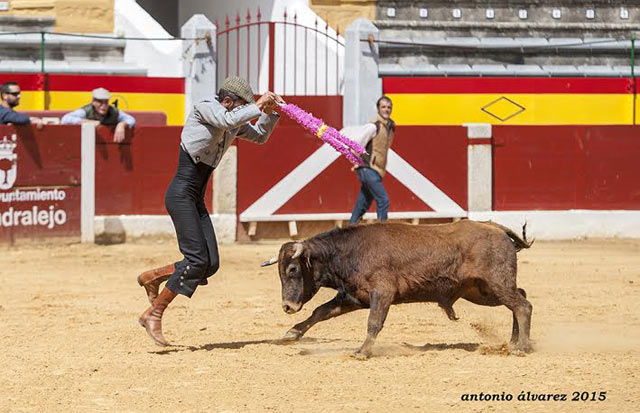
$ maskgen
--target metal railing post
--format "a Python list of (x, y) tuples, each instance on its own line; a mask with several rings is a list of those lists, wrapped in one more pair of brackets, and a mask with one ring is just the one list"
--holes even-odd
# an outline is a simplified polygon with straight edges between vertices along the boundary
[(41, 69), (41, 73), (45, 73), (45, 33), (46, 32), (42, 31), (40, 32), (41, 36), (40, 49)]
[(275, 63), (275, 22), (269, 22), (269, 78), (268, 86), (270, 91), (274, 91), (274, 81), (275, 75), (274, 71)]
[(637, 87), (635, 73), (635, 40), (633, 37), (631, 40), (631, 53), (630, 55), (631, 73), (633, 89), (632, 94), (633, 92), (633, 103), (632, 107), (633, 113), (632, 117), (633, 119), (633, 125), (637, 124), (636, 123), (636, 119), (637, 97)]

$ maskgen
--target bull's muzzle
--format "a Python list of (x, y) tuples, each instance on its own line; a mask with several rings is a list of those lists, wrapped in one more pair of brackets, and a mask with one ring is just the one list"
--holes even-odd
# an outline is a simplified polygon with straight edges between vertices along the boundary
[(302, 308), (302, 304), (300, 303), (293, 303), (289, 301), (284, 301), (282, 305), (283, 310), (288, 314), (293, 314), (297, 312)]

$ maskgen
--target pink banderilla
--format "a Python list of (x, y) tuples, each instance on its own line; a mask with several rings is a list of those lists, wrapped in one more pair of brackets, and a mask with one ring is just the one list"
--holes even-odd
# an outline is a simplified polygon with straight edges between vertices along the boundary
[(320, 119), (307, 112), (293, 104), (280, 105), (280, 110), (286, 114), (304, 128), (331, 146), (346, 157), (349, 161), (355, 165), (361, 165), (362, 162), (358, 154), (363, 154), (367, 152), (362, 146), (339, 133), (337, 130), (327, 125)]

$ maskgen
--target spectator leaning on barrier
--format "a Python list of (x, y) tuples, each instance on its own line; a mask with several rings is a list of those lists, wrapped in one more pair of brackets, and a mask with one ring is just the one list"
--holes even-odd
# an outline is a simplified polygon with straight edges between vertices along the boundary
[(0, 108), (0, 124), (28, 125), (32, 123), (40, 130), (42, 127), (42, 123), (40, 119), (35, 118), (31, 118), (26, 114), (18, 113), (13, 109), (20, 104), (21, 91), (18, 83), (9, 81), (3, 84), (0, 88), (1, 99)]
[(364, 126), (364, 137), (363, 142), (359, 142), (366, 148), (367, 153), (362, 156), (363, 166), (357, 168), (356, 172), (361, 183), (361, 188), (349, 223), (354, 224), (358, 222), (370, 207), (371, 203), (375, 198), (377, 216), (378, 220), (383, 221), (387, 219), (389, 204), (389, 198), (382, 182), (386, 169), (388, 152), (393, 140), (395, 128), (395, 123), (390, 117), (392, 110), (392, 100), (386, 96), (382, 96), (377, 102), (377, 117)]
[(124, 140), (126, 127), (133, 128), (135, 124), (135, 118), (111, 105), (109, 105), (110, 93), (107, 89), (101, 88), (97, 88), (92, 91), (92, 102), (74, 111), (64, 115), (61, 120), (61, 124), (71, 124), (92, 123), (98, 125), (115, 126), (114, 142), (119, 143)]

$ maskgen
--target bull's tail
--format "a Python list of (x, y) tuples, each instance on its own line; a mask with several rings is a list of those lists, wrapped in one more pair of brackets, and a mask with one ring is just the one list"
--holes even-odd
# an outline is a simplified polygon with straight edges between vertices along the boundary
[(528, 241), (526, 235), (526, 228), (527, 224), (526, 221), (522, 228), (522, 238), (517, 234), (509, 228), (491, 221), (486, 222), (486, 223), (501, 229), (507, 234), (513, 243), (516, 249), (516, 253), (523, 249), (526, 249), (531, 247), (535, 240)]

